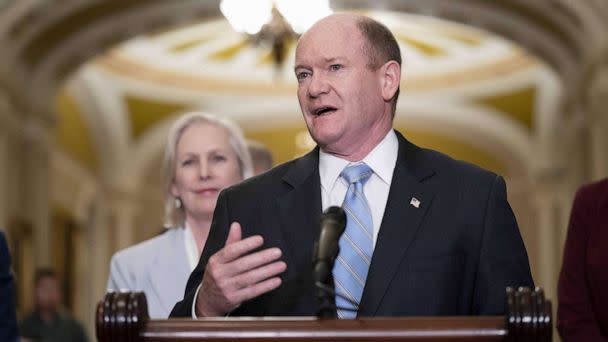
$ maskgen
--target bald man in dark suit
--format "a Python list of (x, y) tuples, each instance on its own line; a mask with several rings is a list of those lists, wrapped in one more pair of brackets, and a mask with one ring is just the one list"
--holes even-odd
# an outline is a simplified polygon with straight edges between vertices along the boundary
[[(226, 190), (219, 196), (208, 240), (198, 265), (188, 280), (185, 298), (173, 308), (172, 316), (220, 316), (227, 315), (262, 316), (315, 315), (317, 308), (312, 270), (312, 252), (322, 210), (348, 201), (359, 209), (353, 214), (347, 213), (347, 227), (340, 240), (340, 250), (353, 253), (340, 255), (333, 271), (337, 290), (352, 298), (349, 314), (340, 317), (367, 316), (499, 315), (504, 313), (506, 286), (533, 286), (527, 255), (515, 218), (506, 198), (505, 182), (500, 176), (472, 165), (414, 145), (392, 128), (401, 77), (401, 57), (396, 40), (387, 28), (370, 18), (349, 14), (336, 14), (320, 20), (300, 38), (296, 52), (295, 74), (298, 81), (298, 98), (308, 130), (319, 146), (306, 155)], [(354, 265), (356, 255), (362, 256), (352, 277), (341, 271)], [(365, 232), (355, 243), (356, 227), (352, 223), (359, 223)], [(352, 169), (364, 170), (353, 177), (348, 175)], [(351, 226), (354, 235), (347, 235)]]

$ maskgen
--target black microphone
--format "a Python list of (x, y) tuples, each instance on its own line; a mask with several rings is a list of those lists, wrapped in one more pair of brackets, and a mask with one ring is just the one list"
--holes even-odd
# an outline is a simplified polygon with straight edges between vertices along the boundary
[(317, 295), (319, 306), (318, 317), (335, 317), (335, 303), (332, 291), (328, 291), (327, 286), (333, 291), (334, 285), (331, 276), (335, 260), (339, 251), (339, 239), (345, 229), (346, 223), (346, 215), (343, 209), (336, 206), (330, 207), (321, 215), (319, 237), (314, 247), (313, 268), (313, 272), (315, 284), (319, 283), (325, 285), (325, 289), (317, 285)]
[(313, 262), (314, 268), (314, 280), (326, 284), (332, 271), (334, 263), (339, 251), (338, 241), (345, 229), (346, 223), (346, 216), (343, 209), (336, 206), (330, 207), (321, 215), (319, 237), (315, 245), (314, 258)]

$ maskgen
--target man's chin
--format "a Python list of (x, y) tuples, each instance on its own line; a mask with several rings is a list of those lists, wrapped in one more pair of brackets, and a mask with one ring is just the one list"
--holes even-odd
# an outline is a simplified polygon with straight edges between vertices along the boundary
[(324, 143), (318, 142), (320, 149), (327, 153), (335, 155), (342, 155), (346, 152), (345, 150), (345, 146), (340, 145), (337, 140), (331, 140), (333, 141), (328, 141)]
[(316, 136), (318, 137), (313, 136), (313, 139), (322, 150), (327, 151), (331, 150), (333, 149), (337, 139), (331, 139), (331, 137), (323, 136)]
[(314, 141), (322, 148), (334, 145), (339, 141), (342, 135), (339, 131), (330, 127), (319, 127), (311, 132), (311, 136)]

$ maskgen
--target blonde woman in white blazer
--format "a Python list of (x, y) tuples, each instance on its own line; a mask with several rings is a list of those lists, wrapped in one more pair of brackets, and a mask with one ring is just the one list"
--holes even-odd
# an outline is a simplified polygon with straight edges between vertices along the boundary
[(183, 114), (171, 127), (167, 142), (163, 164), (165, 199), (165, 213), (167, 225), (172, 228), (158, 236), (120, 251), (112, 257), (108, 282), (108, 290), (144, 291), (147, 298), (150, 318), (167, 318), (175, 303), (182, 299), (188, 277), (197, 264), (208, 235), (218, 195), (221, 190), (246, 178), (252, 174), (252, 162), (242, 132), (235, 124), (227, 120), (198, 112)]

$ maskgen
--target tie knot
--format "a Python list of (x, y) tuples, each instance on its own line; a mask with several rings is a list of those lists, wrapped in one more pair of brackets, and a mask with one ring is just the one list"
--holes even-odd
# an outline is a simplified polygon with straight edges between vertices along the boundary
[(344, 168), (340, 175), (343, 178), (350, 184), (361, 182), (363, 185), (369, 178), (373, 172), (371, 168), (364, 163), (360, 163), (362, 164), (357, 164), (348, 166)]

